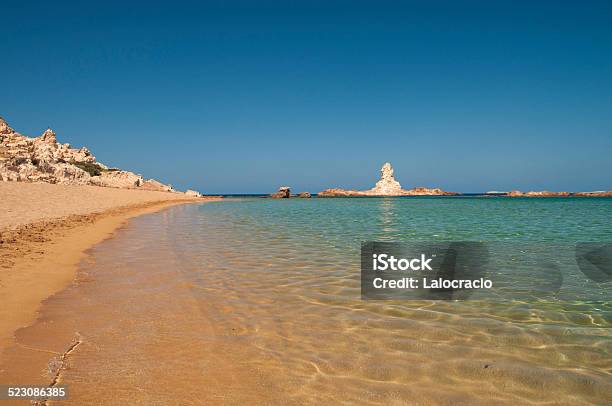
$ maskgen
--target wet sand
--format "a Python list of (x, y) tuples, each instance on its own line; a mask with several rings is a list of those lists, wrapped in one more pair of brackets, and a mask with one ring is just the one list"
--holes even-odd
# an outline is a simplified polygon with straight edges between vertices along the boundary
[(15, 331), (34, 322), (41, 302), (70, 284), (76, 273), (78, 263), (83, 259), (85, 250), (108, 237), (129, 218), (143, 214), (153, 212), (172, 205), (199, 202), (205, 199), (188, 198), (181, 194), (84, 186), (0, 182), (0, 353), (12, 342)]

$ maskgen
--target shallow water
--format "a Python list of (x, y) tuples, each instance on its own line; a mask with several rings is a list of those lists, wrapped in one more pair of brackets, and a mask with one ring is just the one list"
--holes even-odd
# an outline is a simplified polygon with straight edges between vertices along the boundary
[[(173, 207), (163, 212), (134, 219), (112, 239), (93, 248), (74, 285), (46, 302), (39, 323), (18, 333), (20, 343), (39, 348), (46, 339), (59, 349), (78, 335), (80, 342), (61, 372), (61, 383), (71, 385), (71, 404), (208, 404), (212, 403), (285, 404), (456, 404), (527, 403), (604, 404), (612, 398), (612, 309), (608, 283), (595, 283), (567, 264), (572, 260), (571, 246), (580, 241), (612, 241), (612, 199), (390, 198), (382, 199), (235, 199), (199, 205)], [(495, 299), (460, 301), (361, 301), (359, 275), (361, 241), (442, 241), (465, 240), (492, 242), (499, 267), (513, 258), (503, 247), (537, 247), (563, 271), (563, 286), (553, 294), (514, 300), (508, 295)], [(515, 265), (517, 281), (525, 277)]]

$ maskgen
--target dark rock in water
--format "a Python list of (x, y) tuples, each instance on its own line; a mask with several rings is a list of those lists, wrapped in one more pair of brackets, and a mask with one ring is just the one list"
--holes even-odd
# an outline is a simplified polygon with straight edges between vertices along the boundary
[(290, 188), (285, 186), (283, 186), (279, 188), (277, 192), (270, 194), (270, 197), (273, 198), (289, 198), (291, 197)]

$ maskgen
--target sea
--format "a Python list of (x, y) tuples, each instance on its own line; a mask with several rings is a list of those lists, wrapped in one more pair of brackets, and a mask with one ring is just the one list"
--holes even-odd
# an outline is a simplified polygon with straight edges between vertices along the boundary
[[(61, 404), (144, 404), (148, 405), (251, 404), (331, 404), (398, 405), (544, 404), (609, 405), (612, 398), (612, 280), (581, 270), (577, 260), (580, 244), (605, 244), (612, 241), (612, 198), (512, 198), (479, 196), (439, 197), (270, 199), (252, 196), (231, 196), (218, 201), (173, 207), (132, 219), (111, 238), (90, 249), (73, 284), (44, 303), (38, 323), (19, 331), (17, 339), (35, 348), (39, 341), (52, 340), (69, 345), (79, 343), (67, 356), (52, 356), (41, 377), (60, 376), (59, 382), (70, 387), (70, 398)], [(488, 247), (488, 271), (506, 286), (493, 295), (455, 300), (369, 300), (362, 297), (360, 286), (361, 246), (367, 241), (412, 243), (476, 242)]]

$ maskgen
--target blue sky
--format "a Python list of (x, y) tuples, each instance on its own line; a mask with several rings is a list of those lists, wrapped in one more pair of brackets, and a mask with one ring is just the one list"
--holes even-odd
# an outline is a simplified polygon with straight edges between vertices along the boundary
[(2, 4), (0, 113), (17, 131), (35, 136), (51, 125), (63, 142), (88, 146), (100, 161), (160, 179), (181, 188), (192, 187), (208, 193), (267, 193), (282, 185), (313, 192), (329, 187), (368, 188), (376, 181), (381, 164), (390, 160), (403, 187), (425, 186), (463, 192), (513, 189), (589, 190), (612, 189), (612, 7), (610, 2), (517, 1), (325, 2), (150, 2), (139, 4), (107, 1), (89, 5), (63, 2), (13, 2)]

